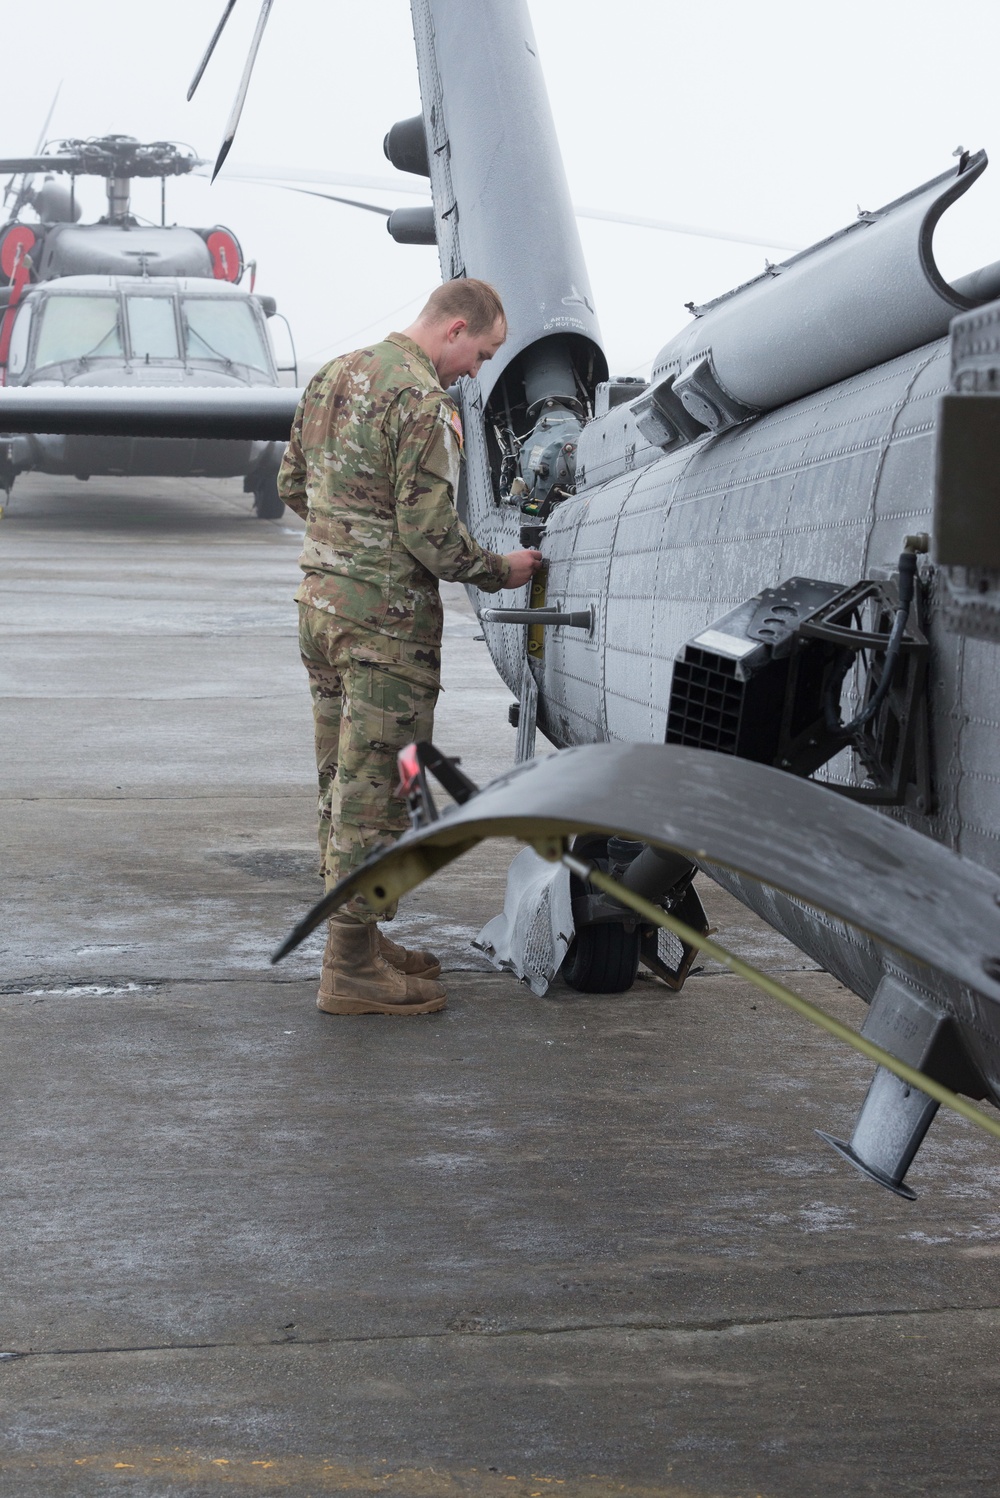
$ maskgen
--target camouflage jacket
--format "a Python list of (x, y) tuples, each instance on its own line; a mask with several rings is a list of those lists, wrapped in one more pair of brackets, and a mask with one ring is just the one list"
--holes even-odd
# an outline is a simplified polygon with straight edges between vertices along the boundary
[(503, 558), (478, 546), (459, 519), (454, 504), (461, 457), (461, 424), (454, 404), (442, 389), (428, 356), (408, 337), (394, 332), (380, 344), (333, 359), (311, 379), (298, 408), (278, 479), (280, 497), (306, 521), (305, 544), (299, 561), (305, 576), (295, 597), (371, 630), (419, 643), (434, 644), (440, 640), (442, 614), (437, 579), (467, 582), (492, 593), (503, 587), (509, 569)]

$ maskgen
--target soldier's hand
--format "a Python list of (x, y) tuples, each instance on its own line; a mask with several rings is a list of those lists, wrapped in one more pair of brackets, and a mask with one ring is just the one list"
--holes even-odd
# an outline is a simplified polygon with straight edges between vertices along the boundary
[(523, 549), (506, 554), (504, 559), (510, 566), (509, 574), (505, 587), (512, 589), (519, 588), (529, 581), (542, 564), (542, 553), (535, 549)]

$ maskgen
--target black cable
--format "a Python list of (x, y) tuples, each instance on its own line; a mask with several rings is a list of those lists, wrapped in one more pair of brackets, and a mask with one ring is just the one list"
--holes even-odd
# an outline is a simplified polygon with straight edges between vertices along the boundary
[(892, 682), (914, 593), (917, 561), (916, 552), (904, 551), (899, 558), (898, 568), (899, 578), (897, 607), (886, 647), (881, 677), (877, 688), (868, 704), (851, 722), (844, 724), (839, 721), (839, 701), (834, 699), (845, 676), (832, 679), (824, 704), (825, 723), (828, 731), (839, 736), (846, 737), (853, 735), (872, 719), (884, 701)]

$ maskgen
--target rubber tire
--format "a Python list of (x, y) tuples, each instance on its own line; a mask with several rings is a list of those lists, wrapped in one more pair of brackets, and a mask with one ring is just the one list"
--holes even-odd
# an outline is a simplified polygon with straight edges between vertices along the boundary
[(272, 470), (254, 479), (253, 491), (255, 515), (260, 519), (279, 519), (283, 515), (285, 506), (277, 490), (277, 475)]
[(625, 992), (632, 987), (638, 970), (641, 934), (638, 927), (631, 931), (616, 923), (589, 925), (578, 931), (561, 967), (561, 975), (569, 986), (579, 992), (608, 994)]

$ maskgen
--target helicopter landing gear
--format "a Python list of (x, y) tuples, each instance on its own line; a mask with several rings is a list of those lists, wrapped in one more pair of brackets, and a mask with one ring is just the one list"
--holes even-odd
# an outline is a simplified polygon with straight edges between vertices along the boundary
[(278, 519), (283, 515), (285, 506), (277, 491), (277, 476), (281, 458), (281, 448), (275, 442), (270, 448), (246, 475), (243, 482), (244, 492), (253, 493), (255, 515), (260, 519)]
[[(591, 924), (579, 924), (560, 970), (561, 976), (570, 987), (580, 992), (609, 994), (625, 992), (633, 986), (639, 966), (642, 931), (634, 921), (605, 920)], [(576, 857), (597, 861), (604, 869), (608, 867), (608, 838), (578, 837), (572, 847)], [(584, 885), (574, 875), (571, 879), (571, 893), (576, 900), (585, 895)]]
[(285, 507), (277, 489), (276, 473), (269, 471), (256, 477), (253, 484), (254, 510), (258, 519), (276, 519), (282, 517)]
[[(601, 896), (572, 874), (570, 888), (575, 934), (560, 971), (569, 986), (586, 993), (621, 993), (632, 987), (640, 962), (675, 993), (682, 988), (696, 955), (696, 946), (629, 916), (622, 906)], [(573, 843), (573, 855), (597, 865), (637, 894), (671, 912), (694, 930), (706, 934), (710, 928), (693, 881), (697, 866), (683, 854), (622, 837), (605, 838), (592, 834), (579, 837)]]
[(621, 993), (631, 988), (635, 980), (639, 963), (641, 934), (638, 926), (628, 931), (622, 923), (585, 926), (577, 934), (568, 951), (561, 970), (562, 977), (571, 988), (584, 993)]
[(18, 471), (14, 466), (11, 460), (8, 446), (0, 448), (0, 490), (3, 496), (0, 500), (0, 509), (8, 500)]

